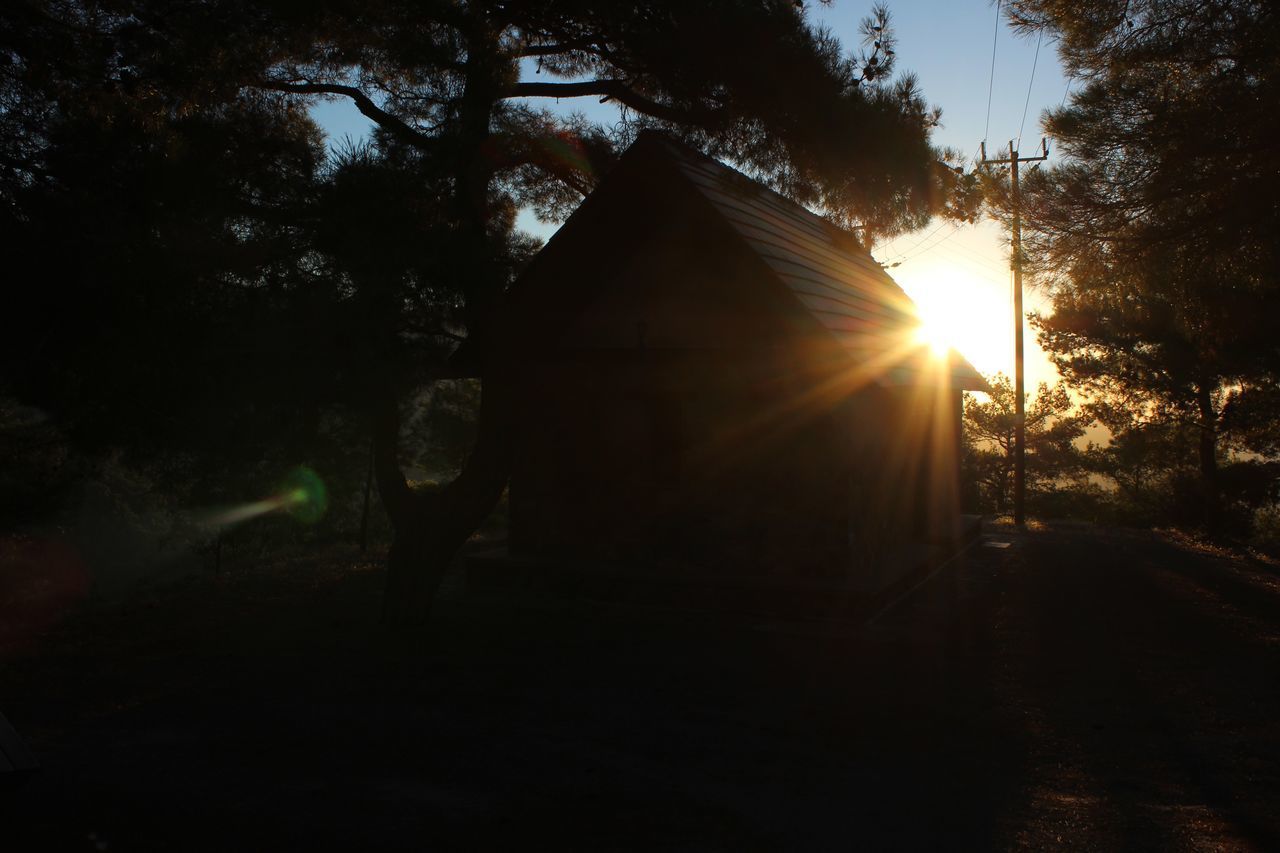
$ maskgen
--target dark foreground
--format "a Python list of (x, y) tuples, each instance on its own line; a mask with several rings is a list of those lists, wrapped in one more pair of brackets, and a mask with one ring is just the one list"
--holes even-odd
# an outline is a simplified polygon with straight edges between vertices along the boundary
[(981, 545), (866, 627), (784, 623), (582, 605), (519, 608), (456, 598), (442, 603), (430, 632), (409, 644), (375, 629), (379, 575), (354, 563), (288, 566), (187, 583), (130, 605), (76, 617), (1, 666), (0, 707), (37, 750), (45, 770), (17, 791), (0, 792), (0, 847), (6, 850), (485, 849), (849, 850), (857, 848), (1280, 849), (1280, 580), (1274, 567), (1200, 553), (1145, 535), (1053, 530), (1026, 534), (1004, 549)]

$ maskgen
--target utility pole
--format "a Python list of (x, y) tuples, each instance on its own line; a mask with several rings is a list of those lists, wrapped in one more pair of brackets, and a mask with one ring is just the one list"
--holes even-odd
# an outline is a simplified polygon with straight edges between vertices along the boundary
[(980, 146), (980, 165), (1010, 164), (1011, 172), (1012, 227), (1011, 248), (1011, 264), (1014, 276), (1015, 360), (1015, 450), (1014, 521), (1020, 527), (1025, 525), (1025, 387), (1024, 364), (1022, 264), (1020, 207), (1019, 163), (1042, 161), (1048, 158), (1047, 142), (1042, 139), (1040, 156), (1020, 157), (1011, 139), (1007, 158), (987, 159), (984, 141)]

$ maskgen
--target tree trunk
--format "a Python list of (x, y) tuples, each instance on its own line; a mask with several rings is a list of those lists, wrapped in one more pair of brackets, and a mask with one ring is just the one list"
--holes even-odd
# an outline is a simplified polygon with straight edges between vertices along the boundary
[(1217, 477), (1216, 443), (1217, 439), (1217, 414), (1213, 405), (1211, 387), (1207, 384), (1200, 384), (1197, 393), (1197, 403), (1200, 415), (1199, 452), (1199, 460), (1201, 479), (1206, 486), (1215, 486)]
[(384, 401), (375, 431), (376, 464), (378, 485), (395, 533), (388, 557), (383, 607), (383, 622), (397, 626), (421, 625), (427, 620), (439, 586), (458, 552), (493, 509), (506, 486), (510, 462), (509, 437), (510, 404), (507, 378), (493, 372), (483, 381), (477, 441), (459, 476), (436, 493), (416, 493), (409, 489), (396, 459), (399, 426), (395, 400)]
[(506, 274), (496, 260), (499, 253), (490, 233), (489, 191), (495, 169), (486, 152), (494, 106), (501, 97), (502, 82), (511, 71), (510, 60), (501, 58), (497, 35), (481, 10), (471, 10), (464, 32), (467, 43), (463, 95), (459, 102), (456, 142), (459, 150), (452, 204), (457, 223), (454, 239), (470, 261), (460, 273), (467, 280), (464, 309), (469, 341), (485, 364), (476, 444), (459, 477), (436, 493), (414, 494), (407, 486), (397, 460), (398, 422), (395, 399), (384, 401), (375, 432), (377, 479), (394, 530), (383, 609), (383, 621), (400, 627), (425, 623), (439, 586), (458, 551), (491, 512), (506, 485), (510, 465), (509, 434), (510, 405), (508, 380), (492, 355), (496, 349), (490, 325), (506, 283)]

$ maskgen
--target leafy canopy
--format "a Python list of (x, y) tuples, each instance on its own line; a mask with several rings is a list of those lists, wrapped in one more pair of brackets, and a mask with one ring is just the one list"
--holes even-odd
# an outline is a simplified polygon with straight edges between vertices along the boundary
[(1025, 182), (1023, 218), (1028, 267), (1051, 294), (1052, 312), (1034, 319), (1043, 344), (1064, 376), (1093, 400), (1129, 413), (1131, 426), (1179, 423), (1200, 433), (1201, 469), (1211, 475), (1220, 435), (1233, 429), (1223, 412), (1236, 410), (1240, 420), (1280, 375), (1280, 244), (1273, 238), (1280, 226), (1277, 110), (1280, 94), (1280, 21), (1273, 4), (1243, 0), (1015, 0), (1007, 6), (1010, 23), (1021, 31), (1045, 30), (1056, 39), (1067, 71), (1081, 84), (1066, 106), (1048, 113), (1044, 124), (1066, 159), (1060, 166), (1031, 172)]
[[(535, 247), (513, 229), (522, 205), (556, 217), (574, 205), (642, 126), (657, 126), (744, 166), (793, 196), (869, 232), (912, 227), (939, 210), (958, 180), (928, 143), (938, 113), (926, 106), (910, 76), (893, 80), (892, 34), (882, 9), (863, 22), (867, 43), (859, 54), (846, 53), (830, 33), (813, 29), (794, 3), (733, 0), (607, 2), (387, 2), (313, 4), (136, 0), (17, 0), (0, 15), (0, 122), (6, 138), (0, 181), (6, 255), (14, 259), (3, 331), (7, 388), (83, 426), (83, 437), (109, 444), (153, 445), (162, 435), (183, 443), (202, 430), (210, 441), (251, 430), (252, 420), (280, 408), (306, 413), (333, 396), (352, 401), (383, 377), (400, 393), (433, 375), (460, 338), (479, 328), (498, 294)], [(321, 97), (348, 98), (377, 125), (371, 145), (329, 156), (307, 109)], [(548, 108), (578, 99), (606, 99), (622, 107), (619, 121), (604, 124)]]

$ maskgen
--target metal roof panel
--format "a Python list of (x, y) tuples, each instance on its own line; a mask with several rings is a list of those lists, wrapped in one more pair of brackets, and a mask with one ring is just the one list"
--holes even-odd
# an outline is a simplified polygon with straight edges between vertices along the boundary
[(663, 148), (674, 156), (681, 172), (808, 311), (858, 362), (889, 358), (882, 384), (931, 384), (944, 374), (953, 388), (986, 389), (986, 381), (962, 356), (952, 351), (945, 366), (912, 341), (921, 320), (912, 300), (850, 233), (731, 168), (664, 139)]

